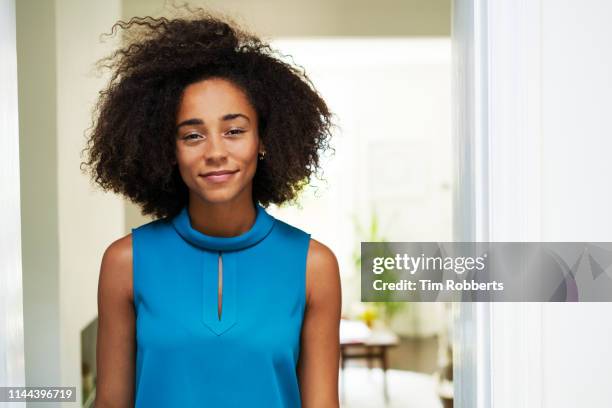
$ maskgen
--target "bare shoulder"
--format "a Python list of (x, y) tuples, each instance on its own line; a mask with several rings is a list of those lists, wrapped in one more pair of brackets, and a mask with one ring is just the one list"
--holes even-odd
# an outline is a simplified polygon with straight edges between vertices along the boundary
[(114, 241), (106, 249), (103, 255), (101, 264), (98, 287), (98, 327), (96, 351), (96, 367), (97, 373), (95, 406), (100, 408), (107, 407), (125, 407), (134, 406), (134, 385), (136, 338), (136, 315), (133, 303), (132, 288), (132, 239), (131, 234)]
[(326, 297), (339, 295), (340, 289), (339, 264), (336, 257), (332, 250), (321, 242), (311, 238), (308, 251), (306, 268), (307, 270), (307, 280), (306, 284), (307, 300), (309, 304), (316, 298)]
[(118, 239), (110, 244), (106, 249), (103, 255), (100, 271), (99, 282), (99, 291), (102, 296), (107, 294), (114, 295), (127, 296), (131, 301), (133, 296), (132, 285), (132, 234), (127, 235)]

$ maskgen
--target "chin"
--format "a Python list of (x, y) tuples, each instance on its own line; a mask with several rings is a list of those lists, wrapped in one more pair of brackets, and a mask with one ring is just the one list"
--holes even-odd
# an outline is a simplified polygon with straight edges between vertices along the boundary
[(213, 192), (208, 192), (200, 195), (206, 201), (212, 203), (220, 203), (229, 202), (236, 198), (236, 194), (232, 192), (228, 191), (215, 191)]

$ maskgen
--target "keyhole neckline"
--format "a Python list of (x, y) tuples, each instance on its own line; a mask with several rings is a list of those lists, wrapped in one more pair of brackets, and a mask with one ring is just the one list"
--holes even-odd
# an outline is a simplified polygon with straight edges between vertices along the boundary
[(187, 206), (184, 206), (181, 210), (172, 220), (172, 224), (179, 235), (188, 242), (203, 249), (218, 251), (231, 251), (240, 250), (255, 245), (265, 238), (270, 232), (274, 226), (275, 218), (271, 215), (258, 203), (256, 203), (256, 216), (255, 221), (249, 230), (242, 234), (232, 237), (222, 237), (207, 235), (193, 228), (191, 222)]

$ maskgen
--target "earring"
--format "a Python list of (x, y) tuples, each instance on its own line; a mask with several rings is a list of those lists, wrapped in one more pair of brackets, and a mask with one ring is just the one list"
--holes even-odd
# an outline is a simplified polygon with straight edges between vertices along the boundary
[(265, 156), (266, 152), (264, 151), (263, 151), (259, 153), (259, 160), (263, 160)]

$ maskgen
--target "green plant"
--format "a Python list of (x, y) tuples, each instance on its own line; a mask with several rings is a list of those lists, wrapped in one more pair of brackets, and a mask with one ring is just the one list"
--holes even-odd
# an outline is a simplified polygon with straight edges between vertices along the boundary
[[(360, 242), (387, 242), (380, 230), (380, 224), (379, 217), (374, 207), (372, 210), (369, 221), (369, 225), (364, 227), (359, 221), (357, 217), (353, 215), (353, 222), (359, 242), (359, 248), (355, 249), (353, 256), (353, 260), (357, 271), (361, 272), (361, 253)], [(383, 301), (371, 302), (366, 302), (370, 305), (374, 306), (382, 317), (384, 322), (389, 325), (396, 314), (403, 309), (407, 307), (408, 302), (396, 301), (392, 298), (393, 294), (388, 291), (382, 292)], [(386, 282), (392, 282), (396, 280), (396, 275), (391, 271), (387, 271), (382, 276), (382, 280)], [(385, 256), (389, 251), (385, 244), (382, 250), (380, 256)]]

